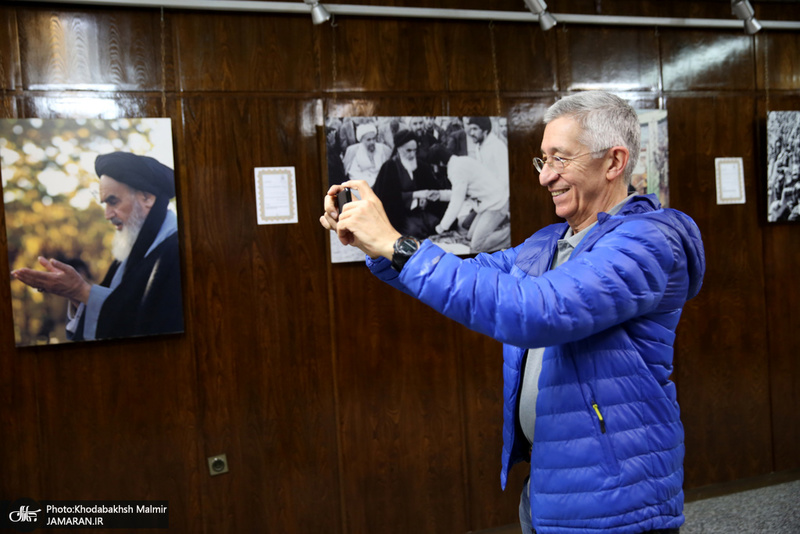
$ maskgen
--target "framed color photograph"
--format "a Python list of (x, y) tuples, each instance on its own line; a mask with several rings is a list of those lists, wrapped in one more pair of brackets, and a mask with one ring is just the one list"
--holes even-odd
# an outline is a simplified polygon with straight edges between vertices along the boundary
[(634, 170), (632, 180), (632, 185), (638, 194), (656, 194), (663, 208), (669, 208), (669, 150), (667, 110), (637, 110), (641, 129), (641, 148), (638, 161)]
[(8, 119), (0, 120), (0, 153), (3, 197), (10, 269), (11, 300), (16, 346), (25, 346), (183, 332), (183, 317), (175, 182), (170, 119)]

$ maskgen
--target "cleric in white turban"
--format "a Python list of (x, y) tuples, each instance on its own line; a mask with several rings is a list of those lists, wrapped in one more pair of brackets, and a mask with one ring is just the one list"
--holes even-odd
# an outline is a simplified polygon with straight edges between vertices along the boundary
[(378, 128), (372, 123), (359, 124), (356, 130), (356, 136), (358, 143), (348, 147), (343, 160), (346, 173), (349, 180), (365, 180), (370, 186), (374, 184), (380, 168), (391, 156), (391, 149), (386, 145), (377, 141)]

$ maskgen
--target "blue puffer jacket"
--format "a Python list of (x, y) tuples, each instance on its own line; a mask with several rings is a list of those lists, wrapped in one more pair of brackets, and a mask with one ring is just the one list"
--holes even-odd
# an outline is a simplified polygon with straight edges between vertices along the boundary
[(536, 408), (535, 439), (531, 456), (531, 510), (536, 533), (632, 533), (678, 527), (683, 523), (683, 432), (674, 384), (668, 379), (672, 371), (674, 334), (684, 303), (699, 292), (705, 268), (704, 252), (698, 228), (689, 217), (675, 210), (661, 209), (654, 195), (634, 197), (615, 217), (600, 213), (597, 225), (585, 236), (567, 263), (549, 271), (558, 240), (567, 230), (566, 222), (546, 227), (513, 249), (462, 260), (426, 240), (398, 276), (385, 259), (367, 262), (377, 276), (470, 328), (504, 342), (504, 421), (501, 484), (505, 488), (509, 467), (529, 458), (529, 447), (518, 425), (517, 406), (525, 350), (530, 347), (545, 347)]

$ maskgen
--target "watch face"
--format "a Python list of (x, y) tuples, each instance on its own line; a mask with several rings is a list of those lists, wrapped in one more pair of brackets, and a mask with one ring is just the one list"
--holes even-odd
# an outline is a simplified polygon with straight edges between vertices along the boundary
[(412, 254), (419, 248), (419, 244), (417, 240), (411, 237), (405, 237), (398, 240), (396, 244), (396, 250), (401, 254), (410, 256)]

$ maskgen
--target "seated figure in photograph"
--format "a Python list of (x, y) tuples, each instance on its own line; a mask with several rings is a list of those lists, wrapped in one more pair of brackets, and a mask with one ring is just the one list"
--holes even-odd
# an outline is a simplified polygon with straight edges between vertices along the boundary
[(398, 131), (394, 137), (394, 149), (391, 158), (384, 163), (379, 172), (374, 187), (374, 192), (381, 200), (391, 224), (401, 232), (422, 237), (427, 237), (433, 234), (446, 209), (450, 194), (449, 183), (444, 183), (435, 176), (432, 165), (417, 158), (418, 145), (417, 138), (413, 131), (407, 129)]
[[(563, 222), (546, 226), (515, 247), (466, 259), (444, 251), (433, 242), (392, 226), (381, 201), (363, 181), (332, 186), (325, 198), (321, 226), (335, 231), (342, 244), (356, 246), (367, 255), (367, 267), (380, 279), (469, 328), (503, 342), (504, 415), (501, 484), (505, 487), (510, 468), (517, 463), (529, 463), (529, 476), (521, 488), (519, 516), (523, 534), (566, 534), (612, 532), (616, 534), (677, 533), (683, 522), (684, 434), (672, 371), (674, 335), (685, 303), (699, 293), (705, 270), (704, 250), (699, 229), (690, 217), (673, 209), (662, 209), (656, 196), (627, 193), (639, 151), (641, 131), (637, 115), (627, 101), (602, 91), (586, 91), (560, 99), (545, 112), (541, 156), (533, 159), (539, 180)], [(345, 204), (340, 214), (333, 199), (343, 186), (358, 190), (361, 199)]]
[(105, 205), (105, 216), (117, 229), (111, 248), (114, 260), (100, 285), (91, 284), (71, 266), (54, 259), (38, 258), (45, 271), (26, 268), (16, 270), (12, 274), (16, 279), (40, 291), (65, 297), (69, 300), (67, 334), (74, 341), (183, 332), (183, 320), (179, 252), (176, 214), (168, 208), (170, 199), (175, 196), (174, 171), (153, 158), (122, 152), (115, 152), (98, 156), (94, 168), (100, 179), (99, 190), (101, 203)]
[(490, 252), (510, 246), (510, 227), (507, 223), (509, 215), (509, 181), (500, 177), (495, 172), (473, 158), (466, 156), (451, 155), (446, 149), (439, 147), (434, 152), (433, 159), (446, 168), (451, 187), (450, 200), (442, 219), (435, 229), (435, 234), (442, 234), (451, 229), (459, 216), (466, 211), (472, 212), (472, 217), (467, 216), (471, 221), (466, 231), (471, 253)]

